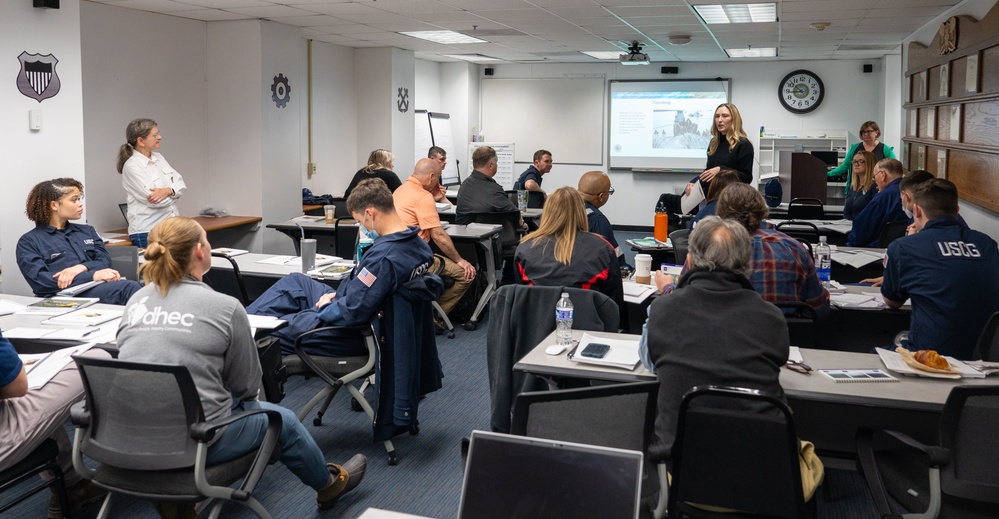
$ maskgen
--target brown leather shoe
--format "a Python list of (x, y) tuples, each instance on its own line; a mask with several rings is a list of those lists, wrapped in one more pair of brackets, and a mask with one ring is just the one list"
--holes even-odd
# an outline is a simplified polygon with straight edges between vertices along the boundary
[(341, 466), (331, 463), (326, 464), (334, 478), (332, 482), (325, 487), (317, 491), (317, 505), (322, 511), (333, 507), (341, 496), (357, 487), (362, 481), (366, 471), (367, 459), (363, 454), (356, 454)]

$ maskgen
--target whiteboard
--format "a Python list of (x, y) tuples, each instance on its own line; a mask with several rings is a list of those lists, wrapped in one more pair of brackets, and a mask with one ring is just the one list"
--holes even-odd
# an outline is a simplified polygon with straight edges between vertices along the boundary
[[(496, 182), (506, 190), (511, 190), (516, 180), (514, 169), (515, 144), (510, 142), (503, 143), (499, 142), (469, 142), (468, 157), (472, 157), (476, 149), (480, 147), (487, 146), (492, 147), (497, 155), (497, 172), (493, 178)], [(467, 174), (471, 174), (474, 169), (470, 159)]]
[(550, 150), (555, 163), (597, 165), (603, 164), (604, 136), (606, 132), (604, 126), (605, 82), (604, 78), (553, 78), (549, 79), (483, 79), (481, 83), (481, 132), (491, 142), (516, 142), (516, 162), (533, 163), (533, 153), (539, 149)]
[(414, 151), (415, 157), (414, 164), (421, 159), (426, 157), (429, 148), (434, 145), (431, 130), (431, 125), (428, 121), (429, 115), (426, 110), (415, 110), (414, 114), (415, 118), (415, 147)]

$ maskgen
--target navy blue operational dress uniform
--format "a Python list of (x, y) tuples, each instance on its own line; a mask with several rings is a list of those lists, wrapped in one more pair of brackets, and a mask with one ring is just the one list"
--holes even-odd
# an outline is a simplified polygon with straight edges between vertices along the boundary
[(884, 297), (899, 303), (911, 298), (912, 314), (908, 339), (910, 349), (933, 349), (944, 355), (966, 360), (971, 358), (980, 333), (991, 314), (999, 310), (999, 253), (996, 242), (984, 233), (970, 229), (963, 221), (950, 215), (932, 219), (916, 234), (895, 240), (889, 246), (881, 291)]

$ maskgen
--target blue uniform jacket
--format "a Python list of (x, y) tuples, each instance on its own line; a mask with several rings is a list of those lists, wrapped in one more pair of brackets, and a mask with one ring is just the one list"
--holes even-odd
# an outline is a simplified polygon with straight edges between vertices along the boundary
[(374, 441), (385, 441), (408, 430), (418, 423), (418, 405), (421, 397), (442, 388), (443, 371), (438, 354), (433, 323), (431, 302), (436, 300), (444, 290), (443, 282), (437, 275), (426, 274), (407, 281), (381, 305), (384, 315), (374, 323), (380, 342), (376, 367), (378, 384), (378, 402), (373, 428)]
[(522, 190), (526, 189), (525, 185), (528, 180), (533, 180), (537, 183), (539, 187), (542, 185), (542, 174), (536, 169), (534, 165), (530, 165), (520, 176), (514, 186), (514, 189), (518, 190)]
[(953, 217), (940, 217), (928, 222), (919, 233), (898, 239), (889, 245), (881, 293), (890, 300), (901, 302), (911, 298), (912, 308), (909, 342), (917, 349), (935, 349), (941, 354), (966, 360), (971, 358), (979, 336), (988, 318), (999, 309), (999, 252), (995, 241), (983, 233), (971, 229)]
[(41, 225), (24, 234), (19, 240), (16, 247), (16, 260), (22, 274), (37, 297), (49, 297), (54, 295), (60, 290), (53, 275), (67, 268), (82, 264), (88, 269), (77, 275), (70, 286), (73, 286), (92, 281), (94, 271), (112, 267), (111, 259), (95, 229), (88, 225), (68, 223), (65, 229), (60, 230), (48, 225)]
[(902, 178), (897, 178), (888, 184), (884, 190), (878, 192), (869, 204), (854, 218), (852, 229), (847, 240), (847, 245), (857, 247), (877, 247), (882, 228), (887, 223), (905, 220), (907, 219), (901, 205), (899, 185)]

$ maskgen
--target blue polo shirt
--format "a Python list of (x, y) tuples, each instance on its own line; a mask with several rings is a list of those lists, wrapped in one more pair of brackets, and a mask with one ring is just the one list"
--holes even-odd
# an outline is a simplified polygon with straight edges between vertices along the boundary
[(902, 178), (897, 178), (891, 182), (871, 200), (869, 204), (854, 218), (852, 228), (847, 240), (847, 245), (857, 247), (877, 247), (882, 229), (886, 223), (907, 220), (901, 204), (899, 184)]
[(539, 187), (542, 185), (542, 175), (532, 164), (521, 174), (515, 186), (515, 189), (520, 190), (526, 189), (525, 185), (528, 180), (533, 180), (537, 183)]
[(886, 298), (900, 302), (911, 299), (912, 311), (909, 340), (916, 349), (930, 349), (964, 360), (971, 359), (979, 336), (991, 314), (999, 310), (999, 253), (996, 242), (983, 233), (972, 230), (965, 224), (953, 217), (940, 217), (928, 222), (919, 233), (898, 239), (889, 245), (881, 292)]

